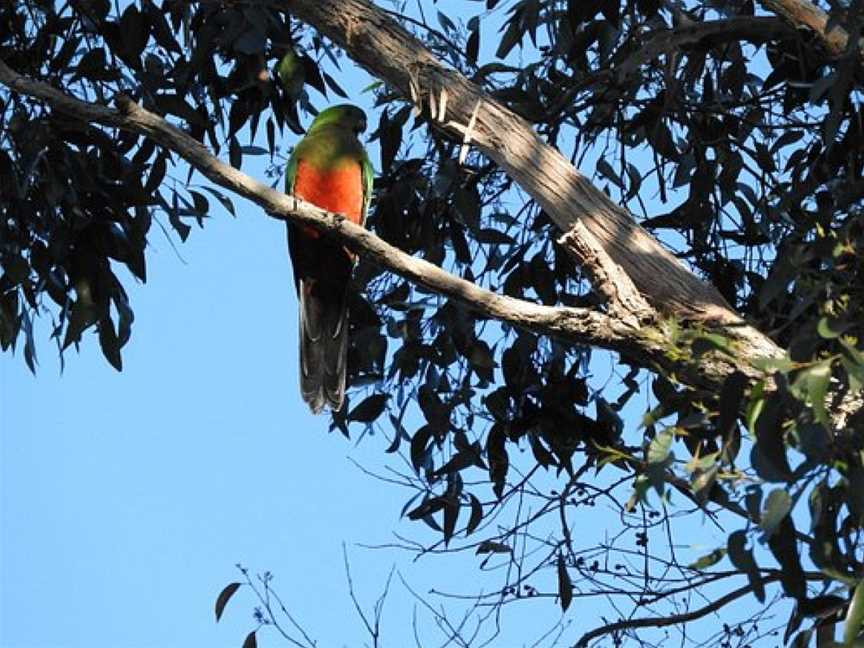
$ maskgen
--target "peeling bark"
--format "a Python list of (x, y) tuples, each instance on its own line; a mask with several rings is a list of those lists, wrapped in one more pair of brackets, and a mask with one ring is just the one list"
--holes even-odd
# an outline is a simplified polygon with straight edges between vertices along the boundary
[(824, 11), (807, 0), (759, 0), (766, 9), (775, 13), (797, 29), (803, 27), (811, 30), (818, 36), (826, 50), (831, 56), (838, 57), (842, 56), (846, 53), (849, 46), (849, 34), (842, 26), (835, 24), (829, 29), (829, 16)]
[(431, 92), (436, 96), (445, 89), (448, 96), (448, 121), (439, 126), (461, 137), (460, 124), (467, 124), (479, 101), (472, 139), (476, 146), (534, 198), (565, 234), (579, 221), (629, 277), (648, 302), (661, 312), (687, 319), (730, 323), (741, 321), (717, 291), (690, 272), (624, 209), (616, 204), (578, 172), (562, 154), (539, 137), (529, 123), (489, 96), (461, 74), (445, 67), (415, 38), (379, 8), (366, 0), (283, 0), (287, 9), (344, 48), (354, 60), (409, 99), (412, 82), (419, 88), (421, 97)]
[[(602, 250), (607, 269), (617, 268), (605, 275), (606, 286), (595, 286), (607, 297), (620, 286), (631, 285), (654, 310), (657, 319), (668, 316), (719, 326), (722, 334), (731, 337), (744, 358), (783, 355), (773, 341), (741, 319), (714, 288), (691, 273), (629, 214), (588, 181), (563, 155), (539, 137), (529, 123), (484, 93), (482, 89), (459, 73), (442, 65), (416, 38), (368, 0), (280, 0), (288, 10), (345, 49), (352, 59), (416, 104), (430, 93), (436, 96), (447, 91), (447, 122), (434, 124), (460, 137), (471, 123), (471, 138), (475, 145), (535, 199), (564, 233), (564, 246), (583, 263), (586, 251)], [(712, 375), (724, 374), (723, 360), (707, 371)], [(688, 371), (689, 379), (699, 378)], [(595, 280), (604, 273), (593, 273)], [(703, 357), (700, 362), (712, 364)]]

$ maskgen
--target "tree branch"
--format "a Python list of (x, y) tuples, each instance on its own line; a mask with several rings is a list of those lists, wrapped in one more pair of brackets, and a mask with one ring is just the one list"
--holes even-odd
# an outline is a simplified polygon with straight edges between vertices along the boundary
[(834, 57), (840, 57), (845, 54), (849, 45), (849, 34), (841, 25), (833, 24), (829, 30), (829, 16), (824, 11), (807, 0), (759, 0), (761, 4), (767, 9), (775, 13), (796, 28), (806, 27), (816, 34), (830, 55)]
[[(704, 607), (681, 614), (662, 617), (623, 620), (597, 628), (585, 634), (574, 644), (574, 648), (584, 648), (588, 646), (589, 642), (601, 636), (626, 630), (650, 627), (654, 628), (682, 624), (701, 618), (718, 610), (752, 591), (752, 585), (748, 584), (721, 597)], [(765, 583), (781, 580), (783, 575), (778, 572), (762, 576), (761, 581)], [(817, 572), (806, 573), (807, 580), (826, 580), (825, 575)]]
[(649, 320), (655, 317), (655, 312), (642, 296), (627, 274), (616, 264), (596, 241), (581, 221), (577, 221), (569, 231), (558, 239), (559, 244), (570, 249), (577, 258), (598, 292), (605, 298), (609, 308), (609, 312), (623, 319), (632, 318), (635, 324), (644, 319)]
[(414, 282), (455, 300), (484, 315), (519, 327), (573, 342), (640, 356), (646, 363), (661, 362), (659, 346), (646, 343), (648, 328), (636, 329), (629, 323), (598, 311), (584, 308), (550, 307), (497, 294), (457, 277), (426, 261), (409, 255), (338, 214), (328, 212), (297, 198), (272, 189), (217, 159), (200, 142), (159, 116), (144, 109), (123, 94), (116, 98), (118, 109), (81, 101), (44, 83), (19, 75), (0, 60), (0, 82), (15, 92), (45, 101), (57, 110), (85, 121), (134, 132), (149, 138), (180, 156), (214, 183), (245, 197), (265, 209), (271, 217), (310, 226), (341, 241), (375, 263)]
[(796, 36), (796, 32), (783, 21), (777, 18), (761, 16), (757, 17), (742, 17), (680, 25), (671, 29), (662, 29), (653, 31), (645, 35), (643, 46), (614, 68), (614, 76), (620, 79), (636, 72), (643, 65), (664, 53), (688, 47), (701, 46), (711, 46), (732, 41), (748, 41), (754, 43), (762, 43)]
[(577, 221), (581, 222), (608, 255), (626, 274), (650, 304), (662, 312), (686, 318), (728, 323), (741, 321), (717, 291), (691, 273), (649, 233), (638, 225), (630, 214), (612, 201), (577, 171), (561, 153), (544, 142), (526, 121), (489, 96), (479, 87), (454, 70), (446, 68), (412, 35), (382, 10), (367, 0), (282, 0), (277, 3), (345, 49), (355, 61), (386, 82), (404, 97), (438, 95), (445, 89), (448, 96), (448, 121), (435, 125), (461, 138), (476, 112), (471, 137), (473, 143), (534, 198), (564, 233), (569, 232)]
[[(723, 325), (722, 334), (734, 340), (739, 358), (772, 357), (783, 353), (766, 335), (743, 322), (713, 287), (697, 278), (624, 210), (593, 185), (555, 149), (540, 138), (529, 123), (492, 98), (458, 72), (443, 66), (415, 37), (368, 0), (272, 0), (344, 48), (353, 60), (387, 83), (405, 98), (435, 96), (447, 91), (447, 121), (432, 124), (472, 142), (530, 194), (566, 235), (564, 243), (581, 243), (586, 250), (601, 250), (616, 268), (608, 276), (608, 285), (631, 285), (656, 312)], [(746, 360), (717, 359), (713, 362), (701, 357), (697, 366), (685, 367), (677, 363), (678, 377), (692, 385), (706, 385), (727, 374), (733, 365), (751, 377), (756, 376)], [(565, 245), (575, 257), (581, 259), (579, 245)], [(611, 294), (609, 286), (600, 288), (607, 296)]]

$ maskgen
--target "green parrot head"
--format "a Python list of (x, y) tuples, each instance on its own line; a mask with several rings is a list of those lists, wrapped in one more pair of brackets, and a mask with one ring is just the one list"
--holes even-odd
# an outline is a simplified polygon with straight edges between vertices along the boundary
[(366, 130), (367, 124), (366, 115), (364, 111), (358, 107), (350, 104), (342, 104), (327, 108), (316, 116), (306, 133), (310, 135), (318, 131), (328, 128), (342, 128), (348, 130), (354, 134), (358, 135)]

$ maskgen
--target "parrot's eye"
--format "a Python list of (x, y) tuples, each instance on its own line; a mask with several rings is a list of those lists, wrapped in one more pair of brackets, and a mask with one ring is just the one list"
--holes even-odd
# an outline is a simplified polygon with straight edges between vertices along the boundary
[(355, 127), (355, 133), (359, 134), (365, 132), (367, 125), (365, 118), (358, 120)]

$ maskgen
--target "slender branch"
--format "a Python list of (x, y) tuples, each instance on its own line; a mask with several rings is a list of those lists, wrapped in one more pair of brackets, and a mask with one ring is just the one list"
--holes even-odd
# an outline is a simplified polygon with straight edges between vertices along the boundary
[[(362, 621), (367, 631), (373, 639), (373, 645), (377, 648), (378, 644), (379, 630), (379, 615), (377, 614), (374, 628), (367, 618), (356, 596), (354, 589), (353, 580), (350, 569), (350, 564), (348, 558), (346, 544), (343, 541), (342, 546), (343, 559), (345, 571), (350, 597), (357, 613)], [(389, 586), (389, 578), (388, 580), (388, 588)]]
[(762, 43), (785, 38), (795, 37), (795, 31), (782, 20), (772, 17), (741, 16), (728, 19), (685, 24), (669, 29), (654, 30), (645, 36), (643, 46), (620, 64), (615, 67), (614, 74), (619, 79), (636, 72), (641, 66), (662, 54), (687, 47), (700, 46), (708, 46), (735, 41), (748, 41), (754, 43)]
[[(626, 630), (632, 630), (642, 628), (656, 628), (687, 623), (696, 620), (714, 612), (752, 591), (752, 585), (748, 584), (724, 595), (706, 606), (685, 613), (663, 617), (628, 619), (596, 628), (586, 633), (575, 643), (573, 648), (584, 648), (588, 646), (589, 642), (601, 636)], [(761, 578), (762, 582), (766, 583), (781, 580), (782, 574), (778, 572)], [(823, 580), (827, 577), (820, 573), (807, 573), (807, 578), (811, 580)]]
[(555, 116), (569, 106), (575, 96), (589, 88), (621, 82), (638, 72), (641, 67), (663, 54), (690, 47), (709, 46), (742, 40), (759, 43), (795, 36), (796, 32), (783, 21), (777, 18), (760, 16), (756, 17), (740, 17), (682, 25), (673, 28), (653, 30), (642, 36), (643, 45), (634, 52), (628, 52), (626, 58), (610, 67), (589, 75), (572, 85), (547, 111), (548, 116)]

